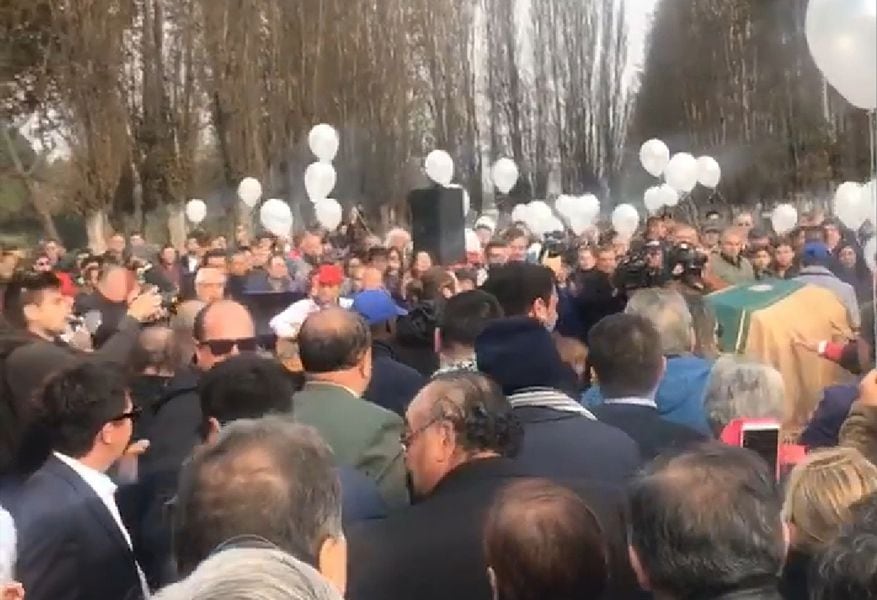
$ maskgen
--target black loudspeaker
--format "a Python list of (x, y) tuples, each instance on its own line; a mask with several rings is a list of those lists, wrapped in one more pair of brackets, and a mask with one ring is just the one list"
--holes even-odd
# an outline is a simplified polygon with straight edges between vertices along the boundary
[(463, 210), (463, 190), (458, 188), (435, 187), (424, 189), (413, 190), (408, 197), (412, 223), (412, 235), (415, 252), (424, 251), (429, 253), (435, 263), (446, 266), (465, 262), (465, 216)]

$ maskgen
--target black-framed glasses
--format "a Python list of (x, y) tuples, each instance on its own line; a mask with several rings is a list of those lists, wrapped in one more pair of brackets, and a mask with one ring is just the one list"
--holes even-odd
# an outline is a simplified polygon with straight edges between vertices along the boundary
[(403, 451), (407, 452), (414, 440), (423, 433), (430, 427), (435, 424), (446, 419), (442, 414), (438, 416), (434, 417), (417, 429), (413, 430), (404, 431), (400, 437), (400, 441)]
[(135, 405), (132, 409), (108, 420), (112, 422), (120, 421), (126, 419), (130, 419), (133, 425), (138, 420), (142, 413), (143, 408)]
[(206, 340), (198, 343), (201, 346), (207, 346), (212, 354), (216, 356), (222, 356), (230, 354), (236, 346), (240, 352), (255, 352), (258, 348), (258, 340), (254, 337), (246, 337), (248, 338)]

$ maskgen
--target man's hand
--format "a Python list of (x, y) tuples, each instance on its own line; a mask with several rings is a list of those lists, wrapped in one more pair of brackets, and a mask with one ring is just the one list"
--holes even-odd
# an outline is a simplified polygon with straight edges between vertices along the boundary
[(863, 404), (868, 406), (877, 407), (877, 370), (872, 370), (863, 378), (859, 386), (859, 394), (858, 401)]
[(146, 322), (154, 318), (160, 313), (162, 300), (160, 294), (153, 290), (149, 290), (134, 298), (129, 304), (128, 309), (128, 315), (140, 322)]

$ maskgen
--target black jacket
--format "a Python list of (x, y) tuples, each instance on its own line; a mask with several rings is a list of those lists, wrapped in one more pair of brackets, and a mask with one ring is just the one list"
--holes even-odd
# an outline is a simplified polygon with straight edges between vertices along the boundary
[(176, 375), (168, 385), (166, 393), (149, 410), (144, 410), (137, 428), (137, 439), (148, 439), (151, 445), (139, 462), (139, 482), (123, 487), (118, 494), (118, 504), (124, 520), (131, 534), (137, 559), (152, 588), (169, 583), (173, 578), (171, 532), (169, 503), (176, 494), (179, 475), (182, 466), (200, 440), (201, 410), (197, 388), (199, 373), (193, 370), (186, 370)]
[(514, 407), (514, 413), (522, 423), (524, 434), (523, 443), (516, 460), (526, 471), (541, 477), (571, 479), (586, 479), (614, 485), (624, 485), (642, 464), (637, 444), (622, 431), (609, 425), (578, 414), (543, 407), (529, 406), (525, 407)]
[[(352, 600), (488, 600), (491, 596), (482, 549), (482, 536), (484, 519), (494, 496), (502, 487), (528, 474), (509, 459), (489, 458), (474, 461), (459, 467), (445, 477), (427, 499), (383, 520), (362, 523), (349, 529), (348, 598)], [(604, 598), (616, 600), (641, 597), (628, 561), (623, 496), (618, 488), (584, 481), (564, 482), (586, 499), (603, 526), (609, 550), (611, 579)]]
[(413, 368), (399, 361), (392, 347), (387, 343), (375, 340), (372, 345), (372, 376), (369, 385), (364, 394), (364, 398), (403, 417), (407, 406), (425, 383), (425, 378)]
[(605, 402), (591, 409), (598, 419), (623, 431), (638, 444), (642, 459), (647, 462), (666, 451), (685, 447), (707, 440), (706, 436), (688, 427), (662, 419), (656, 408), (629, 404), (615, 404)]
[(125, 600), (142, 598), (142, 590), (132, 552), (112, 515), (97, 495), (79, 475), (53, 455), (21, 488), (10, 506), (18, 531), (18, 552), (17, 575), (25, 587), (27, 598), (34, 600), (92, 600), (100, 598)]
[(627, 299), (623, 292), (615, 289), (609, 276), (600, 271), (592, 270), (581, 274), (575, 282), (576, 292), (573, 300), (578, 309), (585, 341), (587, 341), (587, 336), (592, 327), (603, 318), (623, 311), (626, 305)]
[(811, 555), (800, 550), (790, 549), (787, 555), (785, 564), (782, 573), (780, 588), (781, 593), (784, 600), (809, 600), (809, 594), (808, 575), (813, 559)]
[(396, 341), (393, 347), (399, 361), (413, 368), (425, 377), (429, 377), (439, 368), (439, 360), (435, 350), (434, 336), (438, 318), (438, 308), (435, 302), (423, 302), (412, 308), (407, 315), (397, 320)]

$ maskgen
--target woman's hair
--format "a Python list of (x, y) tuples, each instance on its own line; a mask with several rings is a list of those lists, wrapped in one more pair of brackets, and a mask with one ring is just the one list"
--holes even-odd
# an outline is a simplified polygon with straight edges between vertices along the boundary
[(793, 528), (792, 546), (797, 549), (812, 552), (819, 550), (831, 542), (848, 519), (850, 506), (864, 497), (877, 491), (877, 467), (864, 458), (859, 451), (852, 448), (838, 447), (812, 453), (794, 468), (789, 478), (783, 510), (783, 517)]

